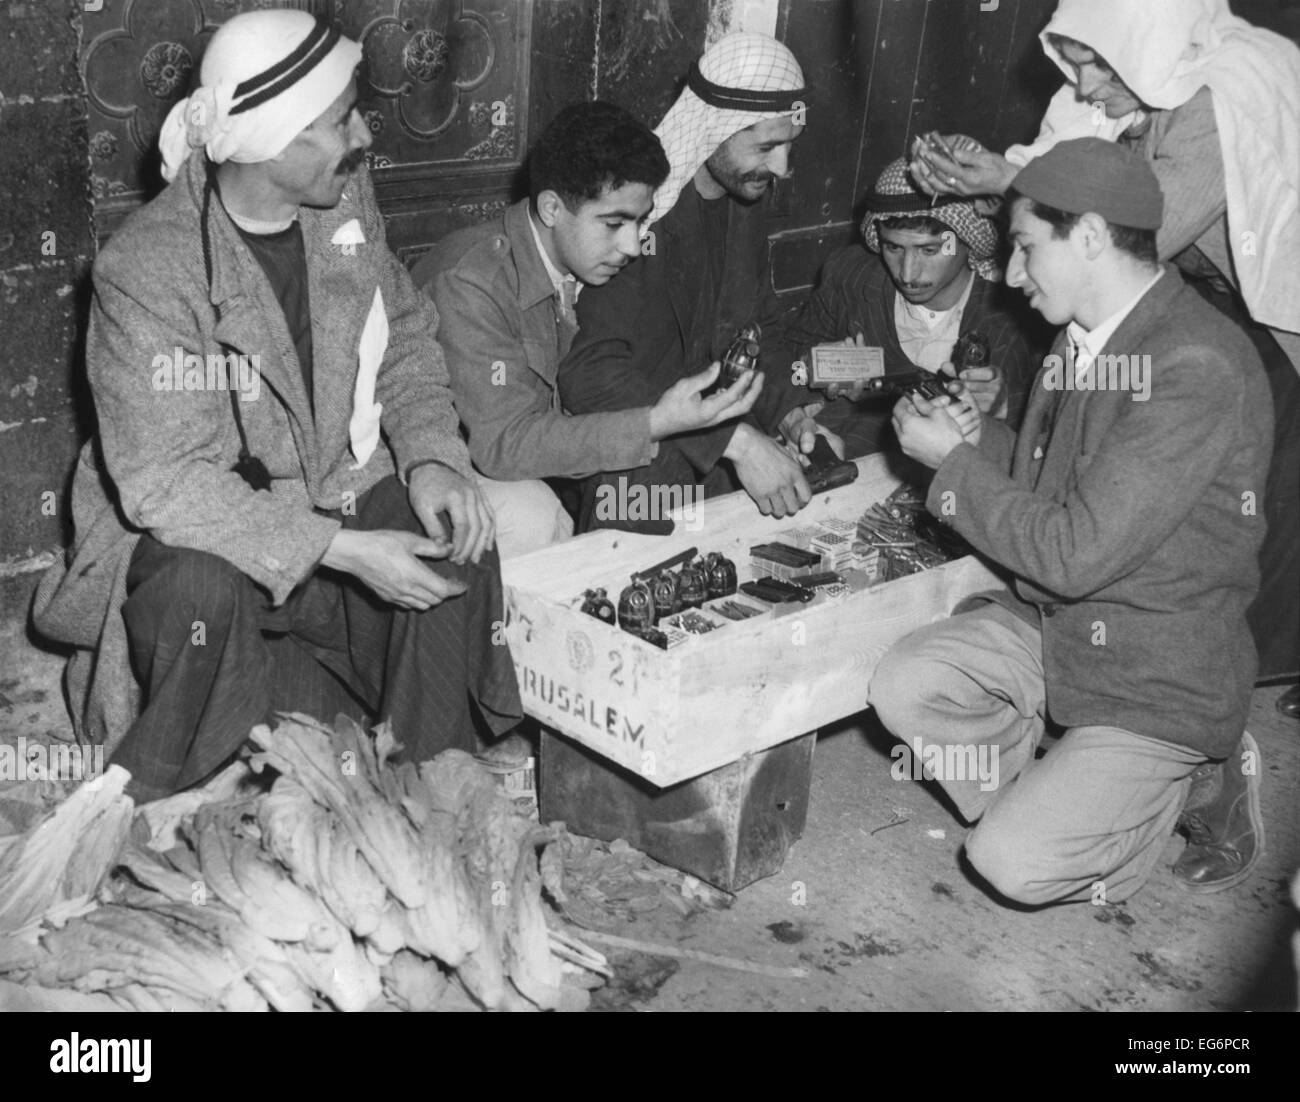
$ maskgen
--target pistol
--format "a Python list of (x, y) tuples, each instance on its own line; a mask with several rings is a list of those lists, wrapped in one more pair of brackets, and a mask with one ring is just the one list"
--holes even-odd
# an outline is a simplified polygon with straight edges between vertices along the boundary
[(980, 333), (974, 331), (958, 338), (954, 345), (952, 360), (958, 373), (970, 368), (988, 366), (991, 352), (988, 340)]
[(904, 396), (918, 395), (927, 399), (950, 397), (945, 385), (951, 380), (923, 369), (909, 372), (887, 374), (867, 380), (864, 397), (882, 396), (894, 399)]
[(811, 493), (815, 495), (831, 489), (850, 484), (858, 477), (858, 466), (851, 461), (840, 460), (824, 437), (819, 435), (816, 439), (815, 446), (809, 457), (811, 465), (804, 471)]

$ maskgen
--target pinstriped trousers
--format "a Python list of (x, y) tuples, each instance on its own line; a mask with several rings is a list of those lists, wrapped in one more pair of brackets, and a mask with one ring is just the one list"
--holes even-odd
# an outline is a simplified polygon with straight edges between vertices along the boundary
[[(489, 740), (513, 727), (522, 715), (510, 651), (493, 625), (503, 618), (503, 599), (497, 552), (486, 553), (479, 564), (432, 563), (434, 571), (467, 583), (467, 593), (420, 613), (387, 605), (354, 578), (319, 569), (276, 609), (266, 592), (229, 562), (213, 554), (168, 546), (145, 534), (138, 543), (128, 572), (125, 617), (133, 671), (141, 684), (145, 705), (111, 759), (133, 774), (127, 792), (140, 803), (201, 783), (239, 751), (252, 727), (279, 711), (301, 711), (328, 722), (341, 712), (363, 722), (388, 718), (408, 760), (423, 761), (448, 748), (477, 749), (476, 731)], [(358, 499), (355, 515), (332, 514), (349, 529), (423, 531), (398, 480), (389, 476)]]

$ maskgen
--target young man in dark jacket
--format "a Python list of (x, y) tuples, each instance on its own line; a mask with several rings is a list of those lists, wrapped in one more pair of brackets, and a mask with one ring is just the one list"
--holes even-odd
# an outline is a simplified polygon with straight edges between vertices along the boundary
[[(987, 417), (973, 443), (942, 410), (904, 399), (893, 410), (902, 451), (935, 471), (926, 502), (976, 548), (1014, 575), (1012, 590), (972, 600), (975, 607), (908, 636), (887, 653), (870, 681), (869, 698), (885, 725), (927, 761), (965, 819), (980, 821), (965, 843), (972, 864), (1001, 894), (1023, 903), (1124, 900), (1151, 876), (1171, 831), (1180, 823), (1190, 840), (1173, 873), (1189, 891), (1216, 891), (1244, 880), (1263, 851), (1257, 787), (1264, 766), (1245, 726), (1257, 661), (1245, 614), (1259, 584), (1257, 554), (1264, 531), (1262, 501), (1270, 452), (1271, 398), (1261, 363), (1247, 337), (1155, 259), (1164, 198), (1148, 164), (1115, 144), (1091, 138), (1061, 143), (1020, 172), (1011, 195), (1012, 256), (1007, 278), (1049, 322), (1065, 326), (1035, 383), (1020, 432)], [(1067, 729), (1059, 743), (1034, 760), (1048, 719)], [(972, 783), (969, 758), (991, 758), (993, 784)]]

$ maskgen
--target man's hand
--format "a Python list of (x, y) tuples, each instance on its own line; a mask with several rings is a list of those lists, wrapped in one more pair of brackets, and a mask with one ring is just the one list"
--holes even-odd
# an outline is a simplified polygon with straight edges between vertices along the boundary
[(945, 406), (942, 402), (934, 403), (942, 406), (958, 426), (966, 442), (978, 447), (982, 432), (983, 416), (970, 392), (962, 381), (953, 385), (952, 393)]
[(953, 363), (944, 363), (940, 370), (946, 376), (959, 379), (965, 385), (970, 398), (984, 415), (1005, 419), (1007, 408), (1007, 397), (1004, 374), (1001, 368), (991, 365), (969, 368), (957, 375)]
[(747, 424), (740, 424), (734, 434), (724, 455), (732, 461), (737, 475), (745, 489), (758, 506), (761, 514), (782, 517), (796, 513), (811, 500), (811, 493), (799, 463), (785, 449)]
[[(467, 561), (479, 562), (482, 554), (493, 546), (495, 535), (495, 519), (490, 507), (475, 484), (447, 466), (436, 462), (423, 465), (411, 474), (408, 493), (412, 509), (432, 540), (451, 543), (451, 560), (461, 566)], [(448, 533), (439, 515), (445, 512), (450, 520), (452, 531)]]
[(952, 450), (963, 442), (977, 443), (963, 434), (962, 422), (969, 425), (971, 417), (979, 418), (978, 410), (972, 407), (958, 406), (950, 399), (946, 405), (943, 400), (930, 401), (914, 395), (900, 399), (894, 408), (892, 422), (903, 453), (932, 469), (937, 469)]
[(717, 379), (721, 364), (716, 361), (705, 371), (681, 380), (668, 389), (650, 411), (651, 439), (657, 441), (677, 434), (711, 427), (746, 414), (752, 409), (763, 385), (763, 375), (756, 371), (746, 371), (729, 387), (707, 398), (699, 396)]
[(814, 449), (817, 435), (824, 436), (832, 450), (840, 460), (844, 458), (845, 446), (842, 438), (817, 423), (814, 417), (824, 407), (820, 402), (810, 405), (798, 407), (788, 413), (779, 425), (779, 432), (786, 442), (786, 450), (805, 467), (809, 462), (807, 457)]
[(940, 149), (918, 137), (914, 142), (909, 169), (918, 186), (928, 194), (953, 194), (961, 196), (1003, 195), (1018, 170), (999, 154), (989, 151), (972, 138), (962, 135), (948, 135), (944, 139), (956, 159), (948, 157)]
[(465, 592), (467, 587), (463, 582), (437, 575), (420, 558), (444, 559), (451, 550), (450, 541), (437, 540), (398, 530), (378, 530), (374, 531), (340, 530), (334, 537), (322, 560), (322, 565), (354, 575), (386, 602), (408, 609), (424, 610)]

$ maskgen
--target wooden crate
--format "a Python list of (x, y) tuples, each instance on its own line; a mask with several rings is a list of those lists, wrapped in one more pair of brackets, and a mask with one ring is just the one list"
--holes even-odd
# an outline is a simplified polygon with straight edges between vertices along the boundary
[(525, 712), (660, 789), (694, 778), (864, 709), (868, 679), (883, 653), (899, 638), (948, 614), (965, 596), (1001, 585), (982, 563), (970, 556), (830, 602), (779, 607), (775, 615), (736, 623), (667, 652), (579, 611), (577, 599), (587, 587), (604, 586), (614, 601), (630, 575), (691, 546), (732, 556), (745, 579), (750, 548), (786, 529), (837, 516), (852, 520), (899, 485), (883, 455), (858, 460), (861, 474), (854, 484), (820, 495), (794, 518), (763, 518), (743, 492), (706, 500), (696, 506), (702, 525), (692, 532), (681, 521), (673, 535), (662, 537), (603, 530), (503, 563), (507, 611), (506, 627)]

